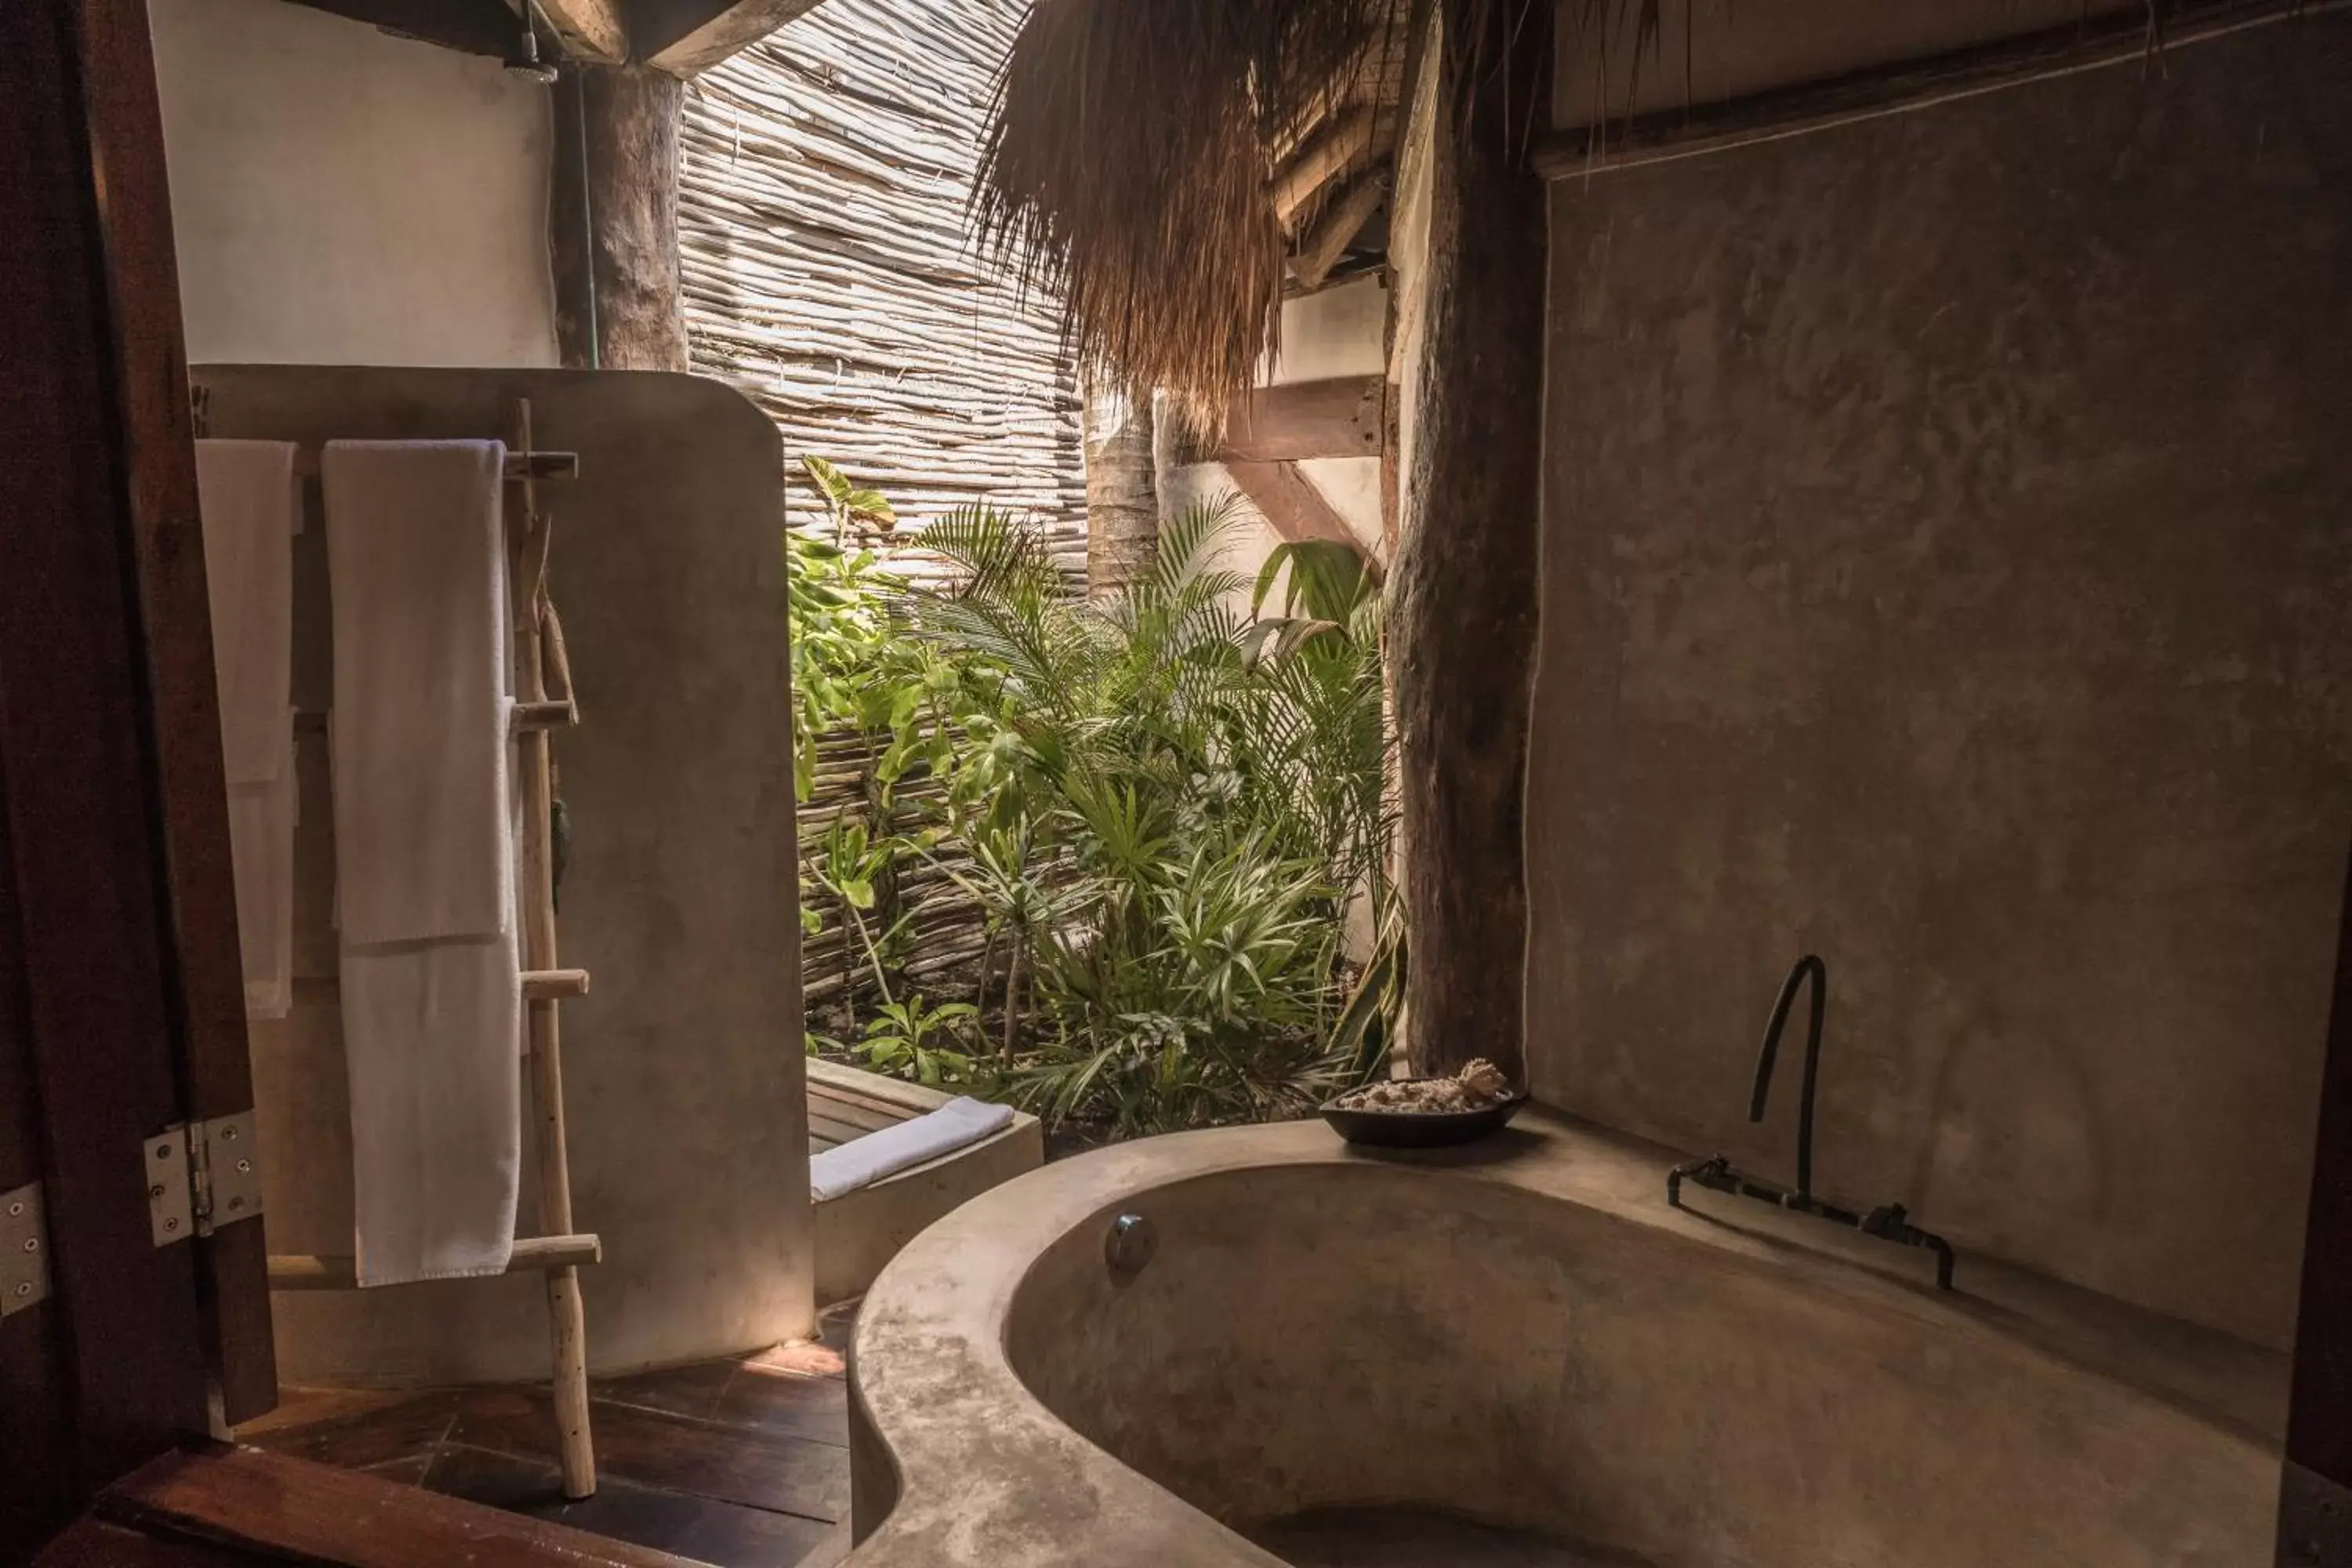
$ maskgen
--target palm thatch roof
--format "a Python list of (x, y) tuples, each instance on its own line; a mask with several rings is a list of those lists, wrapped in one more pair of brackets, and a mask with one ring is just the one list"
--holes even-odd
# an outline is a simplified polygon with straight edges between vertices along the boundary
[(1026, 279), (1064, 296), (1068, 340), (1086, 370), (1134, 390), (1157, 388), (1198, 433), (1217, 429), (1228, 401), (1246, 390), (1278, 343), (1281, 298), (1300, 275), (1327, 272), (1338, 248), (1317, 222), (1328, 211), (1360, 229), (1379, 204), (1381, 168), (1392, 153), (1410, 22), (1427, 0), (1038, 0), (1015, 40), (1001, 83), (975, 201), (984, 248)]

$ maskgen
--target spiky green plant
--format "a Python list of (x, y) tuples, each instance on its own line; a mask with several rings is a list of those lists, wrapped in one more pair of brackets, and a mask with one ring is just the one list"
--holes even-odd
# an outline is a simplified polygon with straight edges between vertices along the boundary
[(922, 541), (962, 570), (954, 588), (915, 596), (915, 628), (968, 682), (950, 783), (950, 833), (1023, 844), (1018, 878), (992, 857), (992, 873), (962, 878), (1008, 941), (1004, 1016), (1026, 1013), (1010, 1085), (1051, 1116), (1080, 1116), (1133, 1132), (1296, 1112), (1375, 1063), (1385, 987), (1366, 1005), (1355, 992), (1361, 975), (1393, 963), (1386, 947), (1351, 953), (1343, 935), (1352, 907), (1367, 931), (1393, 938), (1388, 739), (1380, 672), (1377, 599), (1352, 554), (1291, 547), (1257, 584), (1260, 609), (1277, 574), (1287, 579), (1282, 616), (1257, 620), (1236, 606), (1249, 581), (1220, 565), (1239, 517), (1231, 500), (1191, 509), (1167, 523), (1152, 567), (1122, 595), (1097, 604), (1070, 595), (1034, 533), (1002, 512), (970, 508), (927, 529)]

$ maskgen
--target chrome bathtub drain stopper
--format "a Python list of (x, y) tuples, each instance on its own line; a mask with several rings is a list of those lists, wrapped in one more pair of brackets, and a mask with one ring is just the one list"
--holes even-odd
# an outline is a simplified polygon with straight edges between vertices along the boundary
[(1104, 1245), (1104, 1258), (1110, 1270), (1123, 1281), (1133, 1279), (1151, 1261), (1156, 1253), (1158, 1242), (1156, 1226), (1150, 1218), (1133, 1212), (1117, 1215), (1108, 1227)]

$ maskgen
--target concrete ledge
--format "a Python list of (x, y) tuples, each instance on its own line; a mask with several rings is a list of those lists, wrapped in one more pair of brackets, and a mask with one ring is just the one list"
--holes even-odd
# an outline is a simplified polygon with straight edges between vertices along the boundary
[[(985, 1140), (835, 1198), (814, 1204), (817, 1302), (823, 1307), (863, 1294), (886, 1264), (929, 1225), (970, 1199), (1044, 1163), (1042, 1130), (1036, 1117), (1017, 1110), (1011, 1126)], [(813, 1058), (807, 1064), (811, 1128), (820, 1141), (828, 1130), (849, 1136), (928, 1113), (954, 1098), (943, 1092)]]

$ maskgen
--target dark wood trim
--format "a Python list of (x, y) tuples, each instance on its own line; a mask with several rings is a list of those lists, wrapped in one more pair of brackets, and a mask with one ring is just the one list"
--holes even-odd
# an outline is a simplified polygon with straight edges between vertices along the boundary
[[(163, 954), (183, 1070), (185, 1115), (203, 1119), (233, 1115), (254, 1108), (205, 573), (171, 211), (147, 11), (137, 0), (78, 0), (84, 104), (93, 175), (107, 198), (98, 211), (100, 250), (111, 336), (145, 689), (151, 724), (150, 771), (157, 790), (169, 934)], [(204, 1301), (227, 1420), (233, 1424), (263, 1413), (277, 1402), (263, 1222), (255, 1219), (222, 1228), (197, 1251)]]
[[(101, 1494), (93, 1511), (105, 1521), (146, 1534), (185, 1539), (334, 1568), (441, 1568), (453, 1563), (491, 1568), (527, 1564), (570, 1568), (685, 1568), (685, 1559), (401, 1485), (394, 1481), (249, 1448), (214, 1444), (160, 1458)], [(41, 1568), (63, 1568), (61, 1557)]]
[[(1552, 132), (1538, 146), (1535, 166), (1549, 178), (1562, 179), (1633, 168), (1805, 134), (2079, 71), (2145, 61), (2152, 46), (2147, 14), (2135, 9), (1930, 57), (1871, 68), (1690, 109), (1657, 111), (1602, 125)], [(2324, 0), (2194, 0), (2168, 6), (2159, 47), (2168, 50), (2337, 6)]]
[(75, 10), (65, 4), (0, 6), (1, 104), (14, 162), (1, 220), (0, 444), (10, 516), (0, 531), (0, 756), (7, 760), (7, 839), (24, 949), (24, 1008), (40, 1108), (54, 1282), (68, 1349), (75, 1486), (86, 1495), (205, 1425), (205, 1351), (193, 1247), (151, 1245), (142, 1150), (146, 1135), (182, 1118), (165, 955), (167, 935), (134, 597), (125, 435), (115, 398), (94, 173), (88, 160)]
[[(77, 1500), (71, 1464), (72, 1433), (68, 1398), (69, 1379), (58, 1306), (52, 1300), (21, 1310), (0, 1322), (0, 1563), (23, 1561), (38, 1542), (73, 1516)], [(5, 758), (0, 758), (0, 1193), (40, 1180), (44, 1168), (25, 997), (20, 917), (15, 896), (6, 830)]]
[(2288, 1461), (2340, 1489), (2352, 1489), (2352, 869), (2347, 869), (2325, 1069), (2318, 1108), (2317, 1146), (2308, 1215), (2286, 1449)]
[(1385, 381), (1382, 389), (1382, 432), (1381, 456), (1381, 542), (1380, 554), (1384, 561), (1395, 560), (1400, 535), (1402, 498), (1401, 442), (1402, 389), (1400, 382)]
[(0, 202), (0, 489), (10, 509), (0, 536), (0, 757), (5, 758), (8, 863), (18, 900), (25, 1007), (39, 1106), (56, 1305), (66, 1328), (76, 1488), (84, 1496), (206, 1425), (206, 1380), (194, 1248), (152, 1247), (141, 1151), (146, 1135), (182, 1118), (166, 962), (167, 925), (136, 611), (126, 437), (115, 395), (97, 186), (87, 144), (78, 5), (47, 3), (0, 6), (0, 145), (7, 168)]
[(292, 0), (310, 8), (378, 27), (386, 32), (466, 53), (503, 58), (520, 50), (522, 25), (517, 12), (500, 0)]
[(1307, 459), (1378, 457), (1381, 449), (1383, 379), (1375, 374), (1278, 384), (1256, 389), (1232, 416), (1223, 443), (1213, 455), (1220, 462), (1288, 462)]

